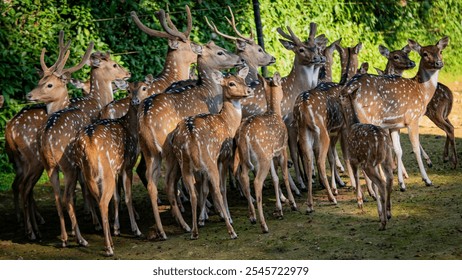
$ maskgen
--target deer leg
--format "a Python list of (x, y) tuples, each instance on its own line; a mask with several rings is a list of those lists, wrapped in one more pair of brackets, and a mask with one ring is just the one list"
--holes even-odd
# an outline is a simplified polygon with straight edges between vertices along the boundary
[[(403, 176), (403, 170), (402, 153), (402, 149), (400, 143), (400, 139), (399, 130), (393, 130), (390, 132), (394, 150), (397, 158), (398, 169), (397, 173), (398, 177), (398, 181), (400, 189), (400, 191), (405, 191), (406, 189)], [(420, 156), (420, 151), (419, 154)]]
[[(206, 176), (201, 176), (201, 178), (199, 182), (200, 187), (199, 192), (199, 198), (200, 212), (198, 225), (202, 227), (203, 226), (205, 225), (205, 221), (208, 219), (207, 208), (207, 199), (210, 191), (209, 190), (209, 183)], [(215, 207), (218, 212), (220, 208)], [(222, 220), (225, 217), (221, 216)], [(213, 202), (216, 203), (216, 201)]]
[(189, 168), (190, 167), (183, 163), (184, 164), (181, 169), (182, 171), (182, 175), (183, 181), (189, 191), (191, 207), (192, 223), (191, 237), (189, 237), (193, 240), (198, 239), (199, 235), (198, 231), (197, 214), (197, 196), (195, 188), (195, 182), (194, 175), (190, 172)]
[(156, 168), (160, 168), (160, 166), (156, 166), (156, 164), (160, 164), (159, 154), (149, 158), (149, 159), (145, 157), (146, 163), (146, 177), (148, 178), (148, 182), (147, 187), (151, 202), (153, 208), (153, 212), (157, 229), (158, 238), (161, 240), (166, 240), (167, 238), (165, 233), (160, 219), (160, 215), (158, 207), (158, 191), (156, 183), (155, 184), (156, 179), (154, 178), (156, 174), (155, 175)]
[[(290, 155), (292, 160), (294, 164), (295, 175), (300, 187), (300, 189), (305, 190), (307, 189), (306, 185), (304, 184), (302, 176), (298, 159), (299, 155), (298, 154), (297, 139), (296, 134), (297, 136), (297, 131), (296, 127), (293, 126), (289, 124), (289, 125), (286, 124), (288, 131), (289, 138), (288, 140)], [(297, 187), (294, 190), (296, 194), (300, 193), (300, 192)]]
[(429, 179), (424, 166), (422, 160), (420, 152), (420, 147), (418, 122), (411, 124), (408, 127), (408, 131), (412, 147), (417, 160), (422, 179), (425, 183), (428, 186), (432, 185), (432, 183), (430, 179)]
[(425, 159), (427, 166), (431, 168), (433, 165), (431, 160), (426, 152), (423, 148), (422, 145), (419, 145), (420, 151), (423, 158)]
[(299, 131), (299, 136), (300, 152), (302, 159), (305, 163), (304, 168), (305, 166), (305, 171), (307, 175), (308, 185), (307, 183), (308, 188), (307, 197), (307, 208), (306, 213), (311, 213), (314, 211), (313, 202), (312, 189), (313, 179), (312, 174), (313, 176), (313, 157), (314, 157), (312, 148), (313, 144), (313, 138), (311, 134), (305, 129)]
[(355, 161), (354, 160), (351, 164), (352, 173), (354, 174), (355, 182), (356, 197), (357, 201), (358, 207), (362, 212), (363, 210), (363, 196), (360, 182), (359, 178), (358, 167), (358, 163)]
[(120, 175), (116, 175), (116, 185), (114, 189), (113, 196), (114, 216), (114, 220), (113, 229), (115, 237), (120, 235), (120, 228), (119, 215), (120, 197), (120, 193), (119, 184), (123, 182), (120, 177)]
[(285, 203), (287, 200), (287, 199), (282, 192), (282, 191), (279, 184), (279, 177), (276, 169), (274, 160), (271, 160), (270, 169), (271, 179), (272, 177), (273, 186), (275, 190), (278, 193), (277, 196), (281, 203)]
[(108, 177), (109, 181), (105, 181), (105, 186), (103, 186), (103, 192), (99, 204), (103, 226), (104, 235), (105, 239), (105, 256), (114, 256), (113, 248), (113, 244), (111, 235), (109, 222), (108, 211), (110, 201), (113, 195), (110, 189), (114, 190), (116, 187), (116, 183)]
[(132, 190), (132, 184), (133, 172), (131, 167), (128, 167), (122, 174), (123, 182), (125, 197), (125, 203), (126, 203), (129, 215), (131, 227), (131, 229), (135, 236), (138, 237), (142, 236), (142, 234), (139, 229), (136, 222), (135, 215), (135, 211), (133, 205), (132, 193), (131, 188)]
[(376, 193), (378, 194), (377, 205), (378, 212), (381, 223), (380, 231), (386, 229), (387, 218), (386, 201), (387, 194), (386, 189), (386, 183), (380, 175), (377, 166), (365, 166), (364, 169), (365, 172), (372, 181), (375, 186)]
[(248, 210), (249, 220), (251, 224), (255, 224), (256, 222), (256, 216), (255, 209), (253, 203), (253, 199), (250, 193), (250, 189), (249, 170), (248, 166), (243, 162), (238, 170), (238, 177), (242, 187), (245, 198), (246, 197), (248, 204)]
[(63, 204), (67, 206), (67, 211), (70, 218), (72, 227), (72, 231), (75, 232), (75, 237), (78, 244), (82, 246), (87, 246), (88, 242), (82, 237), (78, 224), (75, 210), (74, 199), (75, 191), (78, 175), (77, 170), (73, 169), (65, 172), (64, 176), (65, 186)]
[(451, 146), (451, 152), (452, 154), (451, 159), (453, 167), (453, 168), (457, 168), (458, 161), (456, 149), (455, 137), (454, 132), (454, 127), (447, 117), (442, 124), (445, 128), (441, 128), (446, 132), (446, 141), (444, 149), (444, 160), (447, 161), (449, 160), (449, 146)]
[(366, 182), (366, 184), (368, 191), (369, 195), (375, 200), (377, 199), (377, 196), (375, 191), (371, 180), (363, 170), (363, 175)]
[(176, 193), (176, 187), (179, 181), (181, 176), (181, 172), (180, 167), (175, 159), (169, 158), (174, 155), (166, 155), (166, 191), (169, 202), (170, 202), (172, 214), (175, 219), (186, 232), (190, 232), (192, 230), (189, 226), (185, 221), (182, 215), (179, 207), (177, 198)]
[(234, 230), (230, 222), (230, 220), (224, 207), (223, 197), (220, 195), (219, 182), (219, 173), (217, 165), (213, 161), (209, 159), (206, 163), (207, 168), (209, 180), (211, 185), (211, 190), (215, 204), (218, 208), (223, 214), (226, 226), (229, 234), (232, 239), (236, 239), (237, 235)]
[[(268, 233), (268, 228), (265, 219), (263, 209), (262, 194), (263, 184), (266, 177), (270, 168), (270, 161), (260, 159), (259, 165), (256, 165), (256, 175), (254, 179), (254, 183), (255, 195), (257, 203), (257, 207), (262, 233)], [(276, 208), (275, 215), (278, 217), (282, 217), (282, 206), (280, 200), (276, 198)], [(276, 197), (278, 197), (278, 190), (275, 190), (276, 194)]]
[(233, 222), (229, 209), (227, 198), (227, 184), (226, 186), (227, 172), (230, 167), (230, 162), (229, 158), (226, 159), (222, 161), (224, 162), (219, 163), (220, 181), (220, 191), (223, 198), (224, 206), (229, 217), (231, 225)]
[(141, 155), (138, 165), (136, 169), (136, 174), (137, 172), (138, 176), (142, 182), (145, 187), (147, 187), (147, 182), (148, 182), (146, 174), (146, 168), (147, 170), (146, 163), (146, 162), (143, 155)]
[(328, 179), (326, 173), (326, 160), (330, 143), (330, 138), (326, 129), (321, 129), (319, 136), (319, 141), (318, 145), (314, 144), (314, 149), (319, 177), (320, 180), (325, 187), (327, 191), (328, 195), (328, 199), (335, 204), (337, 204), (336, 200), (329, 185)]
[(340, 177), (338, 169), (336, 168), (336, 164), (335, 162), (338, 157), (336, 149), (336, 144), (338, 140), (339, 136), (340, 135), (336, 135), (336, 136), (331, 137), (331, 140), (328, 152), (328, 158), (331, 169), (332, 177), (332, 189), (334, 190), (334, 194), (337, 195), (338, 191), (336, 185), (337, 184), (341, 185), (339, 186), (341, 187), (345, 187), (345, 184)]
[(344, 173), (345, 171), (345, 169), (341, 162), (336, 149), (334, 149), (333, 152), (334, 153), (336, 166), (340, 173)]
[(55, 199), (55, 203), (57, 210), (59, 218), (60, 223), (61, 235), (62, 247), (66, 247), (67, 245), (68, 239), (63, 212), (62, 207), (61, 199), (60, 186), (58, 170), (57, 168), (51, 168), (47, 170), (47, 171), (50, 181), (53, 187), (54, 195)]
[(296, 205), (294, 197), (290, 188), (289, 177), (289, 173), (287, 164), (288, 158), (287, 151), (288, 150), (284, 149), (279, 157), (279, 164), (281, 168), (285, 186), (286, 187), (286, 191), (289, 199), (289, 206), (290, 204), (292, 210), (294, 211), (298, 211), (297, 205)]

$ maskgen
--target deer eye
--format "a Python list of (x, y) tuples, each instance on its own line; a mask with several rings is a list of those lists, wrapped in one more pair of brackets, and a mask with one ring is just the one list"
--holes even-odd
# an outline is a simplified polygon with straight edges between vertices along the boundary
[(221, 56), (224, 55), (224, 52), (220, 51), (217, 53), (217, 54)]
[(303, 47), (302, 49), (301, 47), (299, 50), (300, 53), (303, 53), (304, 51)]
[(230, 87), (234, 87), (237, 85), (233, 82), (230, 82), (229, 85)]
[(399, 57), (400, 56), (396, 55), (394, 57), (395, 60), (399, 59)]
[(117, 64), (113, 64), (113, 67), (116, 68), (117, 68), (118, 65)]
[(428, 57), (428, 53), (426, 52), (424, 52), (423, 55), (424, 57)]
[(52, 88), (53, 86), (51, 83), (47, 85), (48, 88)]
[(148, 89), (145, 87), (143, 87), (142, 90), (145, 91)]
[(260, 48), (259, 47), (258, 52), (262, 52), (264, 51)]

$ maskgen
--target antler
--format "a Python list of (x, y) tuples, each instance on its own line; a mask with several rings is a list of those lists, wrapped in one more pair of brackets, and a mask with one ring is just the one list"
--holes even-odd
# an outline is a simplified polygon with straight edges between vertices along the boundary
[(317, 30), (317, 24), (313, 22), (311, 22), (310, 25), (310, 30), (309, 37), (307, 41), (307, 43), (311, 44), (315, 44), (315, 37)]
[(279, 26), (277, 29), (278, 33), (285, 38), (297, 44), (301, 44), (301, 42), (299, 38), (294, 34), (289, 26), (287, 26), (287, 29), (291, 35), (289, 35), (283, 31)]
[(78, 65), (63, 70), (64, 64), (62, 65), (61, 69), (57, 69), (56, 73), (59, 75), (61, 75), (66, 74), (64, 73), (71, 74), (79, 70), (83, 67), (89, 58), (91, 54), (94, 44), (93, 42), (90, 42), (88, 47), (82, 59)]
[(246, 37), (244, 36), (237, 30), (235, 22), (235, 18), (231, 8), (229, 5), (228, 8), (231, 14), (231, 18), (233, 19), (229, 20), (226, 16), (225, 18), (227, 19), (228, 23), (232, 25), (233, 29), (237, 35), (241, 38), (246, 41), (253, 41), (253, 33), (251, 33), (251, 37)]
[(165, 32), (155, 30), (148, 27), (143, 24), (139, 19), (136, 12), (132, 11), (131, 15), (136, 24), (141, 30), (149, 35), (157, 37), (165, 38), (174, 40), (175, 39), (180, 39), (184, 42), (188, 40), (190, 33), (192, 29), (192, 19), (190, 9), (186, 4), (187, 20), (187, 29), (184, 33), (180, 33), (171, 20), (169, 15), (165, 13), (166, 12), (162, 9), (154, 13), (159, 20), (161, 25), (165, 31)]
[(237, 40), (239, 38), (225, 34), (219, 31), (213, 22), (211, 23), (209, 22), (207, 17), (205, 15), (204, 17), (208, 25), (214, 32), (223, 37), (229, 39), (233, 40)]
[(55, 70), (59, 68), (65, 64), (68, 58), (69, 54), (69, 50), (68, 50), (70, 46), (71, 40), (68, 41), (66, 45), (64, 45), (64, 33), (62, 29), (59, 33), (59, 53), (58, 58), (54, 65), (48, 68), (46, 65), (44, 58), (46, 50), (47, 49), (43, 48), (41, 54), (40, 58), (40, 62), (44, 75), (48, 75), (52, 74)]

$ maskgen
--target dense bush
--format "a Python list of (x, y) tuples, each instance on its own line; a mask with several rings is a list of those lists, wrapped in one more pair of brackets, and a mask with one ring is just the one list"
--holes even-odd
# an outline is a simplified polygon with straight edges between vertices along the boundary
[[(140, 31), (129, 16), (130, 11), (136, 11), (143, 22), (153, 28), (160, 29), (160, 25), (154, 15), (155, 11), (162, 8), (170, 12), (173, 21), (181, 31), (186, 25), (185, 4), (189, 5), (192, 11), (193, 21), (192, 39), (197, 42), (205, 43), (213, 38), (220, 45), (234, 50), (233, 42), (213, 35), (205, 23), (204, 16), (212, 20), (223, 33), (233, 34), (232, 29), (223, 17), (229, 17), (228, 5), (232, 7), (240, 30), (244, 35), (255, 29), (252, 0), (194, 1), (179, 1), (159, 0), (155, 1), (117, 0), (88, 1), (84, 0), (6, 0), (0, 2), (0, 93), (6, 97), (6, 107), (0, 110), (0, 149), (4, 147), (3, 129), (5, 122), (20, 109), (24, 101), (24, 95), (34, 87), (39, 79), (36, 68), (40, 69), (39, 57), (42, 47), (47, 49), (46, 63), (51, 64), (57, 56), (57, 35), (60, 29), (65, 31), (66, 40), (72, 39), (71, 54), (68, 65), (76, 63), (83, 54), (90, 40), (95, 41), (95, 49), (103, 51), (110, 50), (116, 59), (133, 72), (133, 80), (139, 80), (148, 74), (156, 74), (161, 71), (167, 46), (165, 39), (153, 38)], [(417, 1), (395, 0), (350, 1), (330, 0), (259, 0), (266, 49), (277, 58), (277, 63), (269, 68), (269, 73), (279, 71), (285, 75), (289, 72), (292, 62), (292, 54), (281, 46), (276, 28), (288, 26), (303, 40), (307, 38), (311, 21), (318, 23), (318, 34), (324, 33), (331, 42), (342, 37), (342, 45), (351, 46), (361, 41), (364, 45), (359, 61), (368, 61), (372, 67), (384, 68), (385, 59), (379, 55), (377, 46), (382, 43), (392, 49), (404, 47), (407, 38), (412, 38), (424, 45), (434, 43), (444, 35), (450, 35), (451, 41), (444, 54), (446, 65), (443, 69), (441, 76), (459, 77), (462, 73), (462, 52), (458, 51), (462, 38), (462, 0)], [(85, 81), (88, 76), (89, 70), (87, 66), (74, 76)], [(334, 65), (334, 79), (339, 80), (339, 65)], [(0, 167), (4, 171), (5, 157), (2, 152), (0, 159)], [(416, 70), (406, 75), (414, 75)], [(79, 91), (70, 91), (75, 95)]]

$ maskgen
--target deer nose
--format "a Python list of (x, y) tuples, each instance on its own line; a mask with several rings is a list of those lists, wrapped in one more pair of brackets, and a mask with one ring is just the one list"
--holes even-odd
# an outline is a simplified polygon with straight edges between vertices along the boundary
[(436, 61), (435, 63), (435, 67), (438, 68), (442, 68), (444, 64), (443, 65), (443, 61), (439, 60), (441, 61)]
[(415, 62), (414, 61), (410, 61), (408, 65), (409, 68), (411, 68), (415, 67)]
[(260, 84), (259, 80), (255, 79), (257, 80), (253, 80), (249, 85), (249, 86), (251, 89), (255, 89), (257, 86), (258, 85)]
[(32, 101), (32, 96), (31, 92), (30, 92), (26, 94), (26, 98), (28, 101)]

